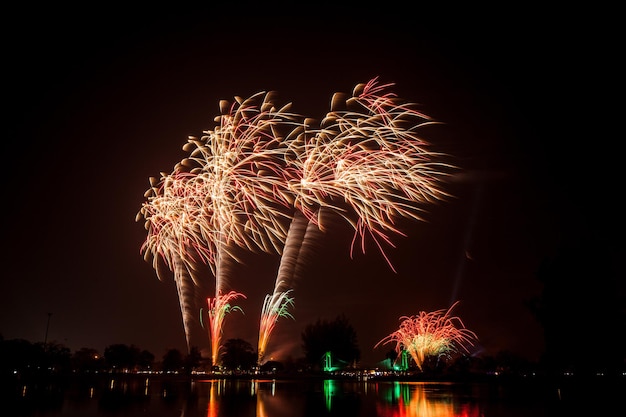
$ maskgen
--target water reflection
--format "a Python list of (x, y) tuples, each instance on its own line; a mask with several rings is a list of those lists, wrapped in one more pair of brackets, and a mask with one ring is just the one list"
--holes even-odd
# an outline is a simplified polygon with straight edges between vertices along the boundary
[(382, 386), (376, 386), (379, 391), (379, 401), (376, 407), (379, 417), (419, 417), (423, 416), (438, 417), (477, 417), (481, 415), (479, 407), (475, 404), (464, 403), (460, 402), (461, 398), (452, 389), (452, 384), (436, 384), (420, 382), (408, 383), (393, 382), (392, 385)]
[(513, 385), (469, 383), (374, 381), (321, 379), (284, 380), (264, 379), (198, 379), (127, 376), (111, 377), (99, 376), (94, 378), (52, 383), (19, 383), (3, 393), (12, 392), (7, 408), (0, 409), (0, 415), (10, 408), (10, 415), (25, 417), (56, 417), (62, 415), (78, 415), (82, 417), (109, 416), (149, 415), (157, 417), (307, 417), (311, 416), (376, 417), (472, 417), (514, 414), (521, 417), (556, 414), (578, 410), (583, 403), (596, 411), (615, 403), (620, 396), (614, 394), (624, 388), (623, 384), (583, 384), (565, 385), (517, 383)]
[[(212, 380), (194, 382), (193, 390), (206, 391), (206, 417), (213, 417), (237, 415), (249, 415), (259, 417), (268, 417), (316, 415), (336, 415), (349, 416), (374, 415), (384, 417), (417, 417), (421, 416), (444, 417), (476, 417), (481, 415), (478, 405), (462, 401), (463, 397), (452, 389), (452, 384), (436, 384), (420, 382), (410, 383), (391, 382), (371, 383), (338, 381), (330, 379), (323, 381), (320, 391), (315, 385), (281, 381), (281, 387), (277, 395), (277, 381), (273, 380), (232, 381)], [(246, 414), (246, 403), (255, 402), (254, 414)], [(220, 405), (227, 400), (230, 404), (223, 409), (225, 414), (220, 414)], [(234, 409), (233, 401), (229, 400), (234, 394), (237, 398), (238, 410)], [(186, 417), (188, 413), (193, 411), (185, 406), (180, 417)], [(296, 387), (300, 390), (293, 389), (290, 396), (288, 387)], [(321, 408), (319, 399), (324, 400)], [(315, 409), (321, 414), (313, 414)], [(367, 414), (370, 408), (372, 413)]]
[(302, 399), (293, 394), (298, 392), (297, 388), (301, 385), (283, 381), (281, 390), (277, 393), (277, 380), (206, 380), (195, 382), (196, 388), (199, 393), (199, 407), (194, 404), (194, 410), (189, 407), (184, 408), (181, 417), (195, 416), (197, 408), (203, 408), (202, 403), (206, 400), (206, 417), (243, 416), (270, 417), (289, 416), (300, 416), (303, 405)]

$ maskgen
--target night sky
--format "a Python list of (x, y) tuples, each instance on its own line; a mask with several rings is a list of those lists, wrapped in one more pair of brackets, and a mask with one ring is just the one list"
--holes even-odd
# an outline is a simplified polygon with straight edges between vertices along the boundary
[[(373, 246), (349, 259), (351, 231), (340, 225), (325, 233), (295, 289), (295, 319), (280, 319), (270, 345), (299, 358), (302, 331), (307, 324), (345, 314), (356, 331), (365, 365), (384, 359), (386, 348), (374, 350), (374, 344), (398, 328), (400, 316), (447, 308), (458, 299), (454, 312), (480, 339), (473, 352), (492, 355), (507, 350), (536, 361), (543, 350), (542, 330), (526, 303), (542, 293), (537, 271), (542, 262), (575, 242), (596, 242), (622, 254), (616, 266), (623, 275), (622, 167), (623, 128), (615, 129), (622, 95), (618, 93), (619, 55), (609, 16), (557, 11), (441, 10), (354, 10), (338, 7), (278, 15), (276, 10), (241, 7), (202, 8), (194, 10), (14, 10), (7, 14), (3, 36), (4, 160), (2, 277), (0, 289), (0, 334), (6, 339), (22, 338), (35, 342), (44, 341), (49, 317), (48, 338), (75, 351), (86, 346), (100, 351), (114, 343), (133, 344), (160, 357), (170, 348), (186, 349), (178, 298), (172, 280), (159, 281), (152, 267), (139, 253), (147, 232), (135, 218), (149, 186), (148, 178), (170, 170), (187, 154), (181, 150), (188, 137), (213, 128), (219, 100), (276, 90), (282, 103), (292, 102), (294, 111), (317, 119), (326, 115), (334, 92), (350, 93), (355, 85), (376, 77), (395, 84), (394, 92), (443, 124), (425, 129), (421, 135), (464, 171), (446, 186), (454, 198), (428, 207), (424, 222), (406, 222), (406, 233), (387, 251), (398, 273), (394, 273)], [(225, 320), (225, 338), (240, 337), (255, 346), (262, 298), (272, 290), (279, 258), (271, 255), (250, 255), (244, 265), (238, 265), (230, 283), (248, 297), (238, 303), (245, 313), (233, 312)], [(579, 19), (599, 21), (593, 34)], [(208, 347), (207, 336), (195, 334), (200, 348)], [(585, 285), (594, 286), (594, 276), (585, 276)]]

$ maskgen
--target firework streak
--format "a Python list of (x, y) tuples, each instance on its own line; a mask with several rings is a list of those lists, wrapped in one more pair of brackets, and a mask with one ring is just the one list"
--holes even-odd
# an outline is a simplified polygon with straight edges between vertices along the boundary
[(303, 265), (305, 241), (311, 238), (313, 229), (324, 230), (322, 212), (336, 213), (355, 229), (350, 254), (358, 243), (364, 253), (368, 237), (372, 239), (393, 271), (393, 266), (383, 249), (385, 245), (393, 246), (392, 235), (404, 235), (396, 224), (398, 218), (422, 220), (424, 206), (447, 197), (440, 187), (451, 166), (442, 162), (444, 155), (427, 151), (428, 144), (417, 135), (418, 128), (435, 122), (388, 91), (393, 84), (381, 85), (374, 79), (367, 83), (357, 85), (349, 98), (336, 93), (331, 100), (331, 109), (316, 127), (313, 121), (290, 112), (290, 106), (276, 107), (271, 93), (258, 93), (247, 99), (236, 97), (234, 103), (220, 102), (221, 115), (214, 119), (219, 125), (199, 138), (191, 137), (183, 149), (190, 155), (178, 164), (171, 174), (161, 174), (160, 180), (151, 179), (151, 188), (138, 216), (144, 218), (148, 236), (141, 249), (147, 261), (151, 257), (159, 279), (163, 279), (162, 260), (170, 271), (174, 271), (188, 344), (188, 326), (192, 312), (189, 286), (200, 285), (198, 272), (200, 265), (208, 265), (215, 279), (215, 297), (209, 300), (210, 334), (215, 365), (225, 313), (234, 309), (229, 302), (244, 295), (231, 290), (228, 283), (229, 261), (241, 262), (237, 254), (242, 250), (281, 254), (281, 258), (273, 293), (266, 296), (261, 314), (258, 353), (260, 362), (266, 354), (267, 343), (279, 317), (293, 317), (288, 310), (295, 304), (291, 293), (298, 269)]
[(395, 218), (402, 217), (421, 220), (424, 205), (447, 196), (441, 189), (442, 180), (450, 165), (439, 162), (443, 155), (426, 151), (427, 143), (416, 134), (419, 127), (434, 123), (429, 117), (415, 110), (413, 105), (399, 101), (395, 95), (386, 91), (392, 84), (380, 85), (373, 79), (369, 83), (357, 85), (352, 96), (344, 101), (341, 94), (335, 94), (331, 102), (331, 110), (322, 121), (319, 128), (312, 130), (307, 122), (302, 133), (289, 143), (289, 166), (294, 167), (296, 176), (290, 177), (287, 186), (294, 196), (294, 206), (299, 212), (294, 217), (281, 262), (273, 295), (266, 296), (273, 308), (264, 308), (261, 319), (262, 326), (259, 341), (259, 361), (263, 360), (269, 335), (280, 313), (284, 313), (287, 306), (275, 305), (280, 300), (293, 302), (292, 298), (280, 297), (294, 276), (303, 242), (310, 233), (302, 234), (306, 231), (301, 214), (311, 223), (322, 229), (321, 214), (323, 209), (337, 213), (350, 223), (355, 231), (351, 254), (358, 239), (364, 253), (366, 237), (371, 236), (393, 271), (393, 266), (383, 249), (383, 243), (393, 246), (390, 234), (403, 234), (394, 224)]
[(399, 329), (381, 340), (375, 347), (384, 344), (396, 342), (395, 351), (400, 354), (402, 350), (407, 351), (421, 371), (425, 359), (430, 356), (440, 357), (449, 356), (460, 348), (468, 352), (467, 345), (473, 346), (473, 341), (476, 337), (475, 333), (465, 328), (460, 318), (451, 315), (451, 311), (458, 304), (458, 300), (447, 310), (443, 309), (428, 313), (423, 311), (413, 317), (404, 316), (400, 318), (401, 322)]

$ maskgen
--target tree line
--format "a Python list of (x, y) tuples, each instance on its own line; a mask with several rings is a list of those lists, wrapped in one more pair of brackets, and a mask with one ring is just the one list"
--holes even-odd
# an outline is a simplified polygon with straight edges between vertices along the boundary
[[(167, 373), (178, 373), (189, 374), (195, 371), (211, 371), (209, 358), (203, 358), (197, 347), (191, 347), (188, 352), (184, 353), (177, 349), (168, 349), (162, 357), (157, 359), (153, 353), (137, 346), (118, 343), (107, 346), (102, 353), (93, 348), (83, 347), (73, 352), (65, 345), (55, 342), (32, 342), (22, 339), (5, 339), (0, 333), (0, 374), (21, 376), (79, 374), (104, 372), (119, 373), (157, 371)], [(274, 370), (297, 367), (311, 369), (320, 369), (323, 356), (327, 351), (331, 351), (349, 363), (357, 363), (360, 358), (356, 332), (345, 316), (341, 315), (334, 320), (321, 320), (306, 327), (302, 335), (302, 339), (305, 357), (297, 360), (287, 359), (287, 364), (273, 361), (264, 364), (263, 369)], [(220, 357), (221, 369), (231, 371), (249, 371), (257, 367), (257, 353), (249, 342), (237, 338), (227, 340), (222, 349)]]
[[(560, 374), (566, 373), (593, 375), (626, 374), (626, 348), (618, 336), (626, 333), (626, 298), (623, 276), (622, 251), (595, 241), (564, 246), (554, 257), (548, 258), (540, 265), (536, 277), (543, 285), (542, 294), (527, 301), (527, 306), (544, 329), (545, 351), (539, 363), (533, 363), (512, 352), (499, 352), (493, 357), (473, 357), (462, 355), (447, 363), (435, 357), (427, 359), (425, 365), (428, 372), (523, 374), (537, 373)], [(209, 371), (197, 349), (192, 347), (186, 354), (171, 348), (158, 362), (152, 353), (133, 345), (115, 344), (106, 347), (102, 355), (95, 349), (84, 347), (72, 353), (66, 346), (56, 343), (33, 343), (20, 339), (5, 340), (0, 333), (0, 376), (20, 374), (25, 375), (77, 372), (86, 373), (99, 371), (124, 372), (154, 370), (166, 372), (190, 373), (195, 369)], [(329, 351), (343, 368), (357, 367), (360, 357), (356, 332), (345, 316), (341, 315), (333, 320), (320, 320), (306, 326), (301, 336), (304, 357), (280, 363), (272, 362), (265, 364), (266, 369), (318, 371), (323, 369), (324, 359)], [(256, 367), (256, 352), (249, 342), (239, 339), (230, 339), (225, 343), (220, 357), (222, 368), (232, 371), (248, 371)], [(395, 352), (389, 351), (381, 361), (390, 364), (398, 359)]]

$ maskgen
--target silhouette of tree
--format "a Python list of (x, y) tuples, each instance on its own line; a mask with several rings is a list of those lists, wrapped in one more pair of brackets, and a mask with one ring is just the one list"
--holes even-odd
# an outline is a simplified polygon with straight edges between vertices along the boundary
[(67, 347), (65, 345), (54, 342), (50, 342), (46, 344), (42, 343), (36, 343), (37, 350), (44, 353), (40, 362), (40, 366), (43, 371), (48, 374), (63, 374), (71, 372), (71, 350)]
[(256, 364), (257, 355), (254, 349), (250, 343), (241, 339), (236, 338), (227, 340), (224, 345), (224, 352), (222, 355), (222, 364), (225, 368), (233, 370), (251, 370)]
[(114, 371), (114, 372), (135, 369), (139, 361), (140, 352), (139, 348), (133, 345), (116, 344), (105, 347), (104, 355), (105, 361), (108, 367)]
[(92, 348), (84, 347), (74, 352), (72, 356), (72, 369), (79, 373), (84, 373), (93, 372), (101, 370), (104, 366), (104, 360), (97, 350)]
[(305, 354), (305, 361), (316, 369), (321, 366), (324, 356), (327, 352), (331, 352), (331, 356), (348, 364), (360, 361), (360, 350), (358, 345), (356, 332), (344, 314), (338, 316), (332, 321), (318, 319), (316, 323), (307, 325), (302, 334), (303, 349)]
[(184, 366), (186, 373), (190, 374), (193, 370), (199, 367), (202, 361), (202, 357), (198, 347), (192, 346), (189, 351), (189, 353), (185, 356), (184, 361)]
[(267, 373), (272, 373), (284, 371), (285, 367), (281, 362), (270, 360), (269, 360), (259, 367), (260, 371)]
[(139, 369), (145, 370), (149, 370), (153, 368), (155, 358), (154, 354), (146, 350), (142, 350), (139, 354), (138, 361), (137, 366), (138, 364)]
[(177, 372), (183, 369), (184, 365), (184, 361), (182, 353), (177, 349), (169, 349), (165, 354), (162, 359), (162, 365), (163, 371), (168, 372)]
[(43, 357), (43, 351), (42, 346), (35, 345), (24, 339), (10, 339), (8, 340), (3, 340), (0, 346), (0, 376), (12, 375), (15, 371), (22, 375), (29, 373), (33, 373), (40, 368)]

